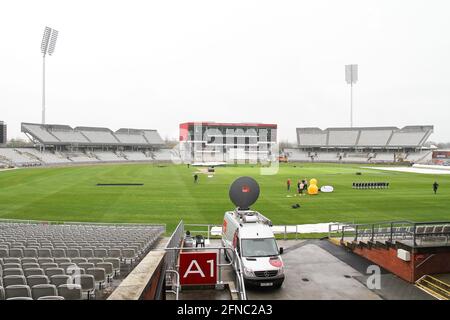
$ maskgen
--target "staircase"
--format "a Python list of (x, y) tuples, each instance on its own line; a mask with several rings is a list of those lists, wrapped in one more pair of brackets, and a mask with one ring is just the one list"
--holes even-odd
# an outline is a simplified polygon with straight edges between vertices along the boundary
[(422, 290), (426, 292), (436, 298), (440, 300), (450, 300), (450, 285), (447, 283), (440, 280), (434, 276), (426, 275), (416, 281), (415, 285)]

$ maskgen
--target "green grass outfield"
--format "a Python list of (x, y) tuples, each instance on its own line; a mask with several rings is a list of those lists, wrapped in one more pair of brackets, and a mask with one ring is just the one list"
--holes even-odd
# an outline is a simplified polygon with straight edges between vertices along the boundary
[[(428, 175), (363, 169), (358, 165), (314, 164), (282, 164), (277, 175), (268, 176), (260, 175), (260, 167), (243, 166), (218, 167), (213, 179), (201, 174), (199, 184), (195, 185), (192, 177), (197, 168), (175, 165), (127, 164), (123, 165), (102, 165), (23, 169), (0, 172), (0, 218), (63, 221), (165, 223), (170, 232), (182, 218), (187, 223), (221, 223), (224, 211), (234, 209), (228, 197), (228, 188), (235, 178), (245, 175), (252, 176), (259, 182), (261, 189), (260, 198), (253, 208), (268, 216), (276, 224), (297, 224), (327, 222), (371, 222), (402, 219), (421, 221), (434, 220), (450, 220), (450, 175)], [(333, 185), (336, 192), (316, 196), (286, 197), (295, 191), (286, 192), (286, 178), (292, 178), (294, 190), (299, 178), (317, 178), (320, 185)], [(390, 181), (390, 190), (352, 190), (351, 183), (360, 181)], [(144, 183), (144, 186), (124, 187), (120, 186), (100, 187), (96, 183)], [(432, 182), (438, 181), (440, 188), (437, 196), (432, 193)], [(290, 209), (293, 203), (300, 203), (301, 209)], [(361, 176), (355, 175), (357, 171), (362, 172)]]

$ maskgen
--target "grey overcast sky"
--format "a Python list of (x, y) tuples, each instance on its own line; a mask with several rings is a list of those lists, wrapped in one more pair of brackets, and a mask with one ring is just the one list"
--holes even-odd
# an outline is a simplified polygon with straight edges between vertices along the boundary
[(436, 125), (432, 141), (450, 141), (450, 1), (379, 0), (373, 1), (354, 0), (268, 1), (259, 0), (197, 1), (186, 0), (142, 1), (69, 1), (3, 0), (0, 7), (0, 120), (7, 121), (9, 137), (21, 137), (20, 122), (40, 122), (42, 63), (40, 43), (46, 24), (60, 32), (54, 55), (47, 59), (47, 123), (109, 127), (114, 130), (122, 127), (158, 129), (163, 137), (178, 138), (178, 124), (185, 121), (260, 122), (278, 123), (279, 139), (295, 141), (295, 128), (305, 126), (329, 127), (349, 125), (350, 90), (344, 79), (344, 64), (359, 63), (359, 81), (354, 89), (355, 126), (397, 126), (429, 124)]

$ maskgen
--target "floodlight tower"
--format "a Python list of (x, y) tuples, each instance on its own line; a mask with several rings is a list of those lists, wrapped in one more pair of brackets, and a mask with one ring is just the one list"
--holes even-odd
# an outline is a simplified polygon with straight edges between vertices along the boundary
[(353, 127), (353, 84), (357, 83), (358, 77), (358, 65), (356, 64), (352, 64), (350, 65), (346, 65), (345, 68), (345, 79), (348, 85), (349, 83), (350, 85), (350, 126)]
[(45, 59), (47, 52), (50, 56), (54, 53), (58, 32), (57, 30), (47, 27), (45, 27), (43, 38), (41, 44), (41, 52), (43, 55), (43, 71), (42, 94), (42, 124), (45, 124)]

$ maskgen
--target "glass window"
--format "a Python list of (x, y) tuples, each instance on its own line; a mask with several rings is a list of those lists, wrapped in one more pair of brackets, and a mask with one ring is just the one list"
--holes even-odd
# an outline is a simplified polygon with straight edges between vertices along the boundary
[(279, 254), (276, 242), (274, 238), (265, 238), (261, 239), (242, 239), (242, 257), (256, 257), (271, 256), (275, 256)]

